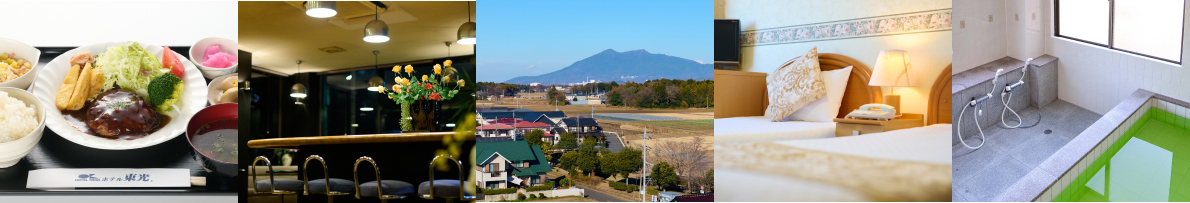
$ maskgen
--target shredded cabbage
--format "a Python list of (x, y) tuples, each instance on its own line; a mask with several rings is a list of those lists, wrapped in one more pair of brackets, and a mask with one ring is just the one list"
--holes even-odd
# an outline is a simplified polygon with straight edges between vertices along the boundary
[(116, 83), (123, 88), (133, 90), (142, 90), (146, 89), (153, 78), (168, 73), (169, 69), (164, 69), (160, 61), (150, 52), (146, 50), (137, 42), (129, 42), (126, 44), (108, 47), (105, 52), (100, 54), (96, 59), (95, 65), (100, 68), (105, 78), (105, 82), (103, 90), (111, 90)]

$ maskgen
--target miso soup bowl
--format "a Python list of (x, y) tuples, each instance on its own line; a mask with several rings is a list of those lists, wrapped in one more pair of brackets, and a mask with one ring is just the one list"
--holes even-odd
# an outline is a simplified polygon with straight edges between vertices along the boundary
[[(192, 148), (192, 154), (194, 158), (208, 173), (213, 173), (225, 177), (237, 177), (237, 164), (225, 161), (218, 160), (210, 154), (204, 154), (199, 146), (195, 145), (194, 140), (195, 136), (219, 129), (238, 129), (238, 103), (226, 103), (211, 106), (201, 110), (191, 119), (187, 126), (186, 137)], [(237, 150), (229, 148), (225, 148), (226, 153), (231, 153)]]

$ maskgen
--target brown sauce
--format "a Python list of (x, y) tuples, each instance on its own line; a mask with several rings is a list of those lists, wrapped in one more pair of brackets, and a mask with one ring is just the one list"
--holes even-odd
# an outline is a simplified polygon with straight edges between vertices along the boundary
[(75, 128), (86, 134), (108, 139), (117, 140), (132, 140), (141, 138), (149, 135), (159, 130), (171, 121), (171, 117), (170, 116), (158, 113), (157, 116), (161, 125), (154, 127), (149, 133), (131, 134), (108, 137), (100, 136), (85, 123), (87, 113), (93, 105), (91, 105), (94, 101), (87, 101), (82, 109), (76, 110), (61, 110), (61, 112), (67, 122), (68, 123)]

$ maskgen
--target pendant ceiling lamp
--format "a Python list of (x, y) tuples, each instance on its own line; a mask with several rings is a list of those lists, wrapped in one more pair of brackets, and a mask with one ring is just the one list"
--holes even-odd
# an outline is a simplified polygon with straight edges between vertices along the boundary
[(382, 73), (378, 68), (378, 55), (379, 51), (378, 50), (374, 50), (373, 52), (375, 59), (376, 76), (372, 77), (368, 82), (369, 86), (366, 90), (371, 91), (378, 92), (380, 88), (384, 85), (383, 80), (380, 76)]
[[(307, 96), (306, 92), (307, 88), (300, 82), (296, 82), (292, 87), (290, 96), (294, 98), (306, 98)], [(297, 61), (298, 67), (298, 73), (300, 73), (300, 64), (303, 62), (300, 60)]]
[(476, 23), (471, 21), (470, 3), (468, 2), (467, 8), (468, 10), (468, 21), (460, 26), (457, 33), (458, 38), (457, 43), (460, 44), (466, 44), (471, 45), (476, 44)]
[(336, 7), (336, 2), (332, 1), (306, 1), (304, 4), (305, 8), (305, 12), (308, 16), (316, 18), (326, 18), (335, 16), (337, 14)]
[(381, 5), (377, 4), (375, 8), (376, 12), (374, 16), (374, 20), (367, 23), (364, 30), (365, 34), (364, 41), (372, 43), (380, 43), (390, 41), (388, 36), (389, 30), (387, 25), (384, 21), (378, 20), (378, 10)]

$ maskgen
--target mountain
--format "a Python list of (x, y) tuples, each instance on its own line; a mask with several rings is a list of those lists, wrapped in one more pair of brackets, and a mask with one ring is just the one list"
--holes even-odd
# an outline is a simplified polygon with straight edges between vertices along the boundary
[(523, 76), (512, 78), (503, 83), (518, 84), (540, 83), (545, 84), (558, 84), (563, 85), (571, 83), (578, 83), (588, 79), (604, 82), (615, 81), (621, 83), (628, 81), (640, 82), (656, 79), (678, 79), (713, 80), (713, 64), (703, 64), (687, 59), (661, 54), (650, 53), (644, 50), (637, 50), (622, 52), (617, 52), (610, 48), (599, 53), (574, 63), (562, 69), (546, 74), (535, 76)]

